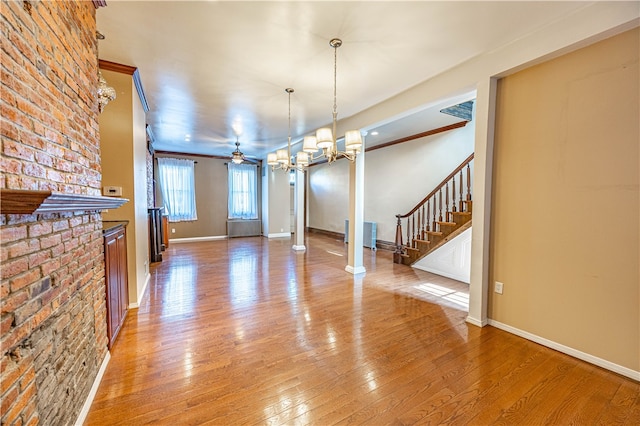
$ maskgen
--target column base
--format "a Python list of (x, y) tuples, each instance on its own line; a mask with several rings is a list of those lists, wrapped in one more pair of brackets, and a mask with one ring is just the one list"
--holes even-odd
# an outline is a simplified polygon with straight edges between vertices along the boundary
[(354, 266), (348, 265), (345, 267), (345, 271), (350, 273), (354, 275), (362, 274), (366, 272), (366, 270), (364, 266), (352, 267)]
[(295, 251), (304, 251), (306, 250), (306, 246), (304, 245), (293, 245), (292, 248)]

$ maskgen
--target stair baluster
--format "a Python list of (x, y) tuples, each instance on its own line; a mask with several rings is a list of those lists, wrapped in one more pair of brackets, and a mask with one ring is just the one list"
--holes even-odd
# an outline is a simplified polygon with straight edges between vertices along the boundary
[(412, 220), (412, 237), (410, 246), (413, 248), (415, 248), (415, 214), (411, 216)]
[(442, 189), (440, 186), (439, 193), (439, 214), (438, 221), (440, 221), (440, 223), (443, 219), (442, 212)]
[(467, 192), (466, 199), (467, 201), (471, 201), (471, 173), (470, 166), (471, 165), (467, 164)]
[(433, 214), (431, 230), (434, 231), (438, 230), (437, 229), (436, 224), (436, 215), (437, 205), (435, 196), (434, 194), (433, 201)]
[(445, 220), (446, 222), (450, 222), (450, 218), (449, 199), (449, 186), (448, 181), (445, 187), (445, 197), (446, 205)]
[(432, 230), (431, 229), (429, 225), (430, 209), (430, 200), (427, 200), (427, 204), (426, 202), (427, 208), (427, 218), (426, 222), (427, 222), (426, 226), (426, 230), (428, 231)]
[(463, 191), (464, 193), (463, 186), (463, 172), (464, 171), (460, 170), (460, 181), (459, 208), (461, 212), (464, 211), (465, 211), (463, 200)]
[(452, 212), (456, 212), (457, 211), (456, 204), (456, 191), (455, 178), (455, 174), (452, 178)]
[(410, 220), (411, 220), (410, 217), (407, 217), (407, 236), (406, 247), (411, 247), (411, 237)]

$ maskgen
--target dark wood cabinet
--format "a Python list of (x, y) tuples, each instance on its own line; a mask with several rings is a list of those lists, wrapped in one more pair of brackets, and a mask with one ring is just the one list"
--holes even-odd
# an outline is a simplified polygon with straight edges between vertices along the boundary
[(149, 219), (149, 251), (151, 263), (162, 261), (162, 243), (163, 239), (162, 232), (162, 212), (163, 208), (159, 207), (148, 209)]
[(103, 222), (104, 230), (105, 273), (106, 291), (108, 347), (111, 348), (124, 322), (128, 309), (127, 253), (125, 223), (121, 222)]

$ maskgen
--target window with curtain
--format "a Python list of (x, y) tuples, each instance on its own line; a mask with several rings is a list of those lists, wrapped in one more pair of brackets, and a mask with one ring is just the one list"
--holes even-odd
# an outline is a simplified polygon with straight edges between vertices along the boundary
[(235, 164), (230, 162), (228, 165), (228, 219), (258, 219), (258, 201), (257, 178), (257, 166), (250, 164)]
[(168, 216), (168, 220), (172, 222), (191, 221), (197, 220), (197, 216), (195, 194), (194, 161), (186, 159), (166, 158), (158, 158), (158, 174), (160, 187), (163, 199), (163, 205)]

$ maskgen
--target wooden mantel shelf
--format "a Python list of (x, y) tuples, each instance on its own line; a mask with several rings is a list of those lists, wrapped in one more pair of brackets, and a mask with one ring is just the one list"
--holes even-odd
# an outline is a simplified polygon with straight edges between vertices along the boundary
[(0, 189), (0, 214), (35, 214), (80, 211), (96, 211), (117, 208), (130, 200), (122, 198), (73, 194), (53, 193), (49, 191), (19, 190), (4, 189)]

